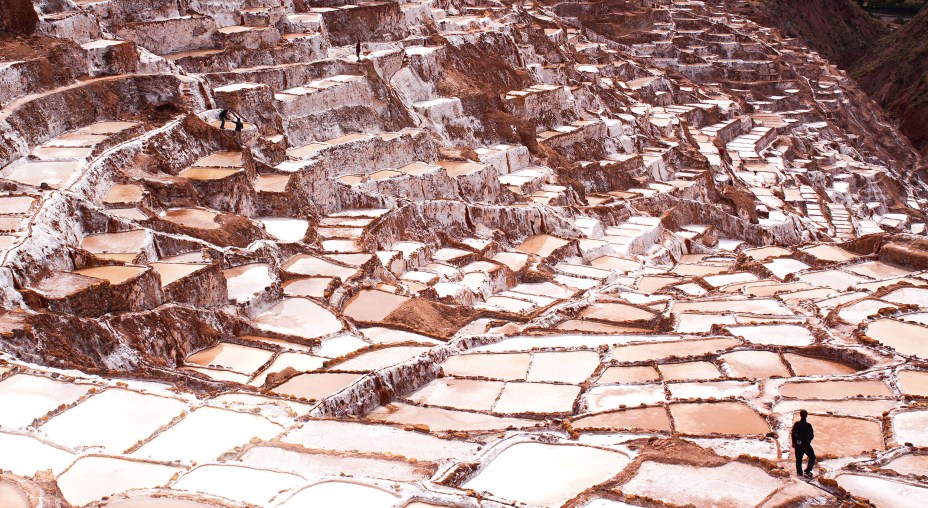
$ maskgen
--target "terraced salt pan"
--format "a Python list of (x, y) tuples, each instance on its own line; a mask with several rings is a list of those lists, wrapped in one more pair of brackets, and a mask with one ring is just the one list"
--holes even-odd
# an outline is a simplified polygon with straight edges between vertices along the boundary
[(898, 372), (898, 386), (903, 393), (910, 396), (923, 397), (928, 397), (928, 371), (906, 369)]
[(671, 363), (659, 365), (658, 369), (661, 373), (664, 381), (700, 379), (715, 379), (722, 376), (716, 366), (710, 362), (702, 361), (697, 362)]
[(628, 367), (610, 367), (605, 370), (600, 377), (596, 380), (596, 384), (612, 384), (635, 383), (641, 383), (659, 381), (660, 377), (658, 372), (653, 366), (630, 366)]
[(0, 426), (10, 429), (24, 427), (62, 405), (70, 405), (89, 392), (92, 386), (61, 382), (42, 377), (23, 374), (16, 374), (0, 382), (0, 405), (3, 409), (0, 413)]
[(378, 370), (398, 364), (417, 357), (430, 350), (426, 347), (419, 347), (401, 346), (380, 349), (365, 353), (338, 364), (333, 365), (329, 368), (335, 370), (353, 372), (365, 372)]
[(281, 270), (287, 272), (300, 275), (335, 277), (345, 280), (353, 276), (358, 272), (357, 268), (347, 267), (337, 264), (325, 259), (305, 254), (299, 254), (292, 257), (285, 263), (281, 266)]
[(285, 298), (267, 310), (255, 317), (254, 321), (259, 329), (266, 331), (292, 335), (307, 339), (311, 339), (335, 333), (343, 328), (342, 324), (335, 315), (318, 304), (306, 298)]
[(884, 318), (870, 323), (867, 328), (866, 334), (870, 337), (904, 355), (914, 356), (923, 359), (928, 359), (928, 327)]
[(163, 263), (156, 262), (148, 264), (155, 272), (157, 272), (161, 281), (161, 286), (165, 287), (176, 281), (183, 279), (209, 265), (206, 264), (180, 263)]
[(100, 446), (108, 453), (122, 453), (140, 440), (148, 437), (162, 426), (167, 424), (186, 408), (186, 404), (176, 400), (158, 396), (141, 394), (123, 389), (110, 389), (94, 395), (76, 406), (53, 418), (40, 427), (41, 432), (55, 442), (74, 448), (85, 446)]
[(703, 314), (686, 312), (679, 314), (675, 330), (679, 333), (683, 334), (696, 333), (709, 333), (714, 325), (731, 325), (736, 324), (736, 318), (732, 315), (708, 314)]
[(14, 483), (0, 479), (0, 506), (7, 508), (31, 508), (31, 504), (28, 495)]
[(446, 375), (462, 377), (482, 377), (505, 380), (522, 380), (526, 378), (532, 359), (532, 355), (527, 353), (515, 353), (511, 354), (467, 354), (452, 356), (443, 363), (442, 367)]
[(882, 466), (882, 469), (886, 469), (891, 470), (903, 475), (913, 475), (924, 476), (928, 475), (928, 455), (907, 454), (899, 457)]
[(484, 411), (491, 411), (505, 384), (501, 382), (450, 378), (446, 377), (433, 380), (415, 392), (407, 396), (409, 400), (417, 403), (461, 409)]
[(854, 368), (838, 362), (822, 358), (818, 358), (792, 353), (784, 353), (784, 357), (791, 367), (797, 376), (825, 376), (851, 374), (857, 371)]
[(620, 362), (638, 362), (652, 360), (658, 360), (674, 356), (679, 357), (694, 356), (718, 352), (742, 344), (734, 339), (726, 338), (719, 338), (715, 339), (687, 340), (639, 344), (613, 347), (612, 358)]
[(870, 279), (839, 270), (825, 270), (825, 271), (805, 273), (799, 276), (799, 279), (814, 285), (831, 288), (835, 290), (842, 291), (853, 287), (859, 283), (866, 282)]
[(104, 266), (75, 270), (74, 273), (88, 277), (92, 277), (107, 281), (112, 284), (116, 285), (121, 284), (138, 276), (149, 269), (145, 267), (129, 266), (117, 266)]
[(544, 258), (548, 257), (556, 250), (568, 244), (570, 241), (557, 237), (543, 234), (530, 237), (516, 248), (519, 251), (528, 254), (536, 254)]
[(911, 271), (895, 266), (878, 261), (870, 261), (862, 263), (845, 266), (846, 270), (863, 276), (875, 279), (883, 279), (896, 277), (900, 277), (911, 274)]
[(409, 297), (392, 294), (383, 291), (375, 290), (362, 290), (349, 301), (344, 310), (345, 315), (357, 321), (368, 322), (374, 322), (381, 321), (404, 303), (409, 300)]
[(757, 384), (749, 382), (739, 381), (709, 381), (705, 382), (668, 383), (667, 387), (670, 392), (671, 398), (676, 399), (715, 399), (736, 398), (749, 399), (757, 397), (760, 393)]
[(786, 399), (776, 404), (773, 409), (773, 413), (790, 414), (805, 409), (811, 413), (833, 413), (838, 415), (879, 417), (885, 412), (897, 407), (900, 403), (893, 399), (880, 399), (864, 400), (860, 399), (838, 400), (818, 400)]
[(231, 268), (222, 271), (226, 281), (228, 298), (238, 303), (243, 303), (248, 301), (255, 297), (257, 293), (262, 291), (273, 283), (273, 279), (270, 272), (270, 265), (263, 263), (252, 263)]
[(587, 319), (595, 319), (612, 322), (623, 322), (649, 320), (654, 318), (655, 313), (632, 306), (619, 303), (603, 303), (596, 303), (585, 309), (580, 313), (580, 317)]
[(39, 471), (50, 470), (56, 474), (61, 473), (76, 457), (69, 451), (61, 447), (53, 446), (28, 435), (0, 432), (0, 448), (3, 452), (0, 456), (0, 468), (10, 471), (19, 476), (33, 476)]
[(663, 388), (660, 384), (642, 385), (598, 385), (589, 390), (585, 396), (588, 412), (593, 413), (618, 409), (622, 407), (631, 407), (643, 404), (652, 404), (665, 401), (665, 394)]
[(781, 481), (769, 475), (760, 468), (738, 462), (732, 462), (716, 467), (698, 467), (647, 461), (642, 463), (639, 469), (631, 479), (619, 488), (626, 496), (631, 494), (659, 500), (679, 506), (690, 504), (696, 506), (709, 506), (721, 508), (738, 508), (746, 506), (757, 506), (782, 485)]
[(534, 383), (508, 382), (505, 386), (498, 400), (493, 408), (494, 412), (505, 414), (534, 413), (544, 414), (551, 413), (571, 413), (573, 404), (580, 392), (580, 387), (569, 385)]
[(916, 446), (928, 446), (928, 415), (928, 411), (923, 410), (919, 411), (911, 411), (895, 414), (892, 418), (892, 422), (895, 440), (900, 443), (911, 443)]
[[(815, 432), (813, 443), (815, 451), (818, 455), (853, 456), (873, 450), (881, 450), (885, 448), (883, 441), (882, 429), (879, 422), (865, 419), (839, 416), (809, 415), (809, 422), (813, 425)], [(794, 420), (798, 420), (798, 414), (794, 416)]]
[(621, 430), (631, 430), (638, 429), (656, 432), (671, 432), (671, 424), (666, 409), (660, 406), (655, 407), (635, 408), (587, 416), (572, 421), (572, 428), (582, 430), (600, 429)]
[(255, 219), (262, 224), (270, 235), (279, 240), (285, 242), (299, 242), (303, 240), (309, 227), (309, 222), (305, 220), (292, 218), (280, 217), (260, 217)]
[(399, 500), (398, 496), (380, 489), (361, 484), (344, 481), (329, 481), (304, 488), (281, 504), (278, 508), (300, 508), (312, 506), (346, 506), (372, 508), (393, 508)]
[(321, 368), (326, 359), (316, 356), (306, 354), (286, 352), (278, 355), (272, 364), (262, 371), (250, 384), (253, 386), (262, 386), (269, 374), (283, 371), (288, 368), (292, 368), (299, 372), (310, 372)]
[(345, 454), (334, 452), (320, 452), (290, 447), (286, 448), (268, 444), (250, 448), (242, 457), (242, 462), (250, 466), (293, 473), (308, 479), (319, 479), (344, 476), (349, 470), (352, 478), (372, 478), (400, 482), (418, 482), (426, 480), (435, 473), (435, 467), (429, 462), (408, 462), (395, 456), (385, 457), (358, 456), (354, 454)]
[(928, 488), (905, 482), (875, 476), (855, 474), (841, 474), (834, 477), (838, 484), (853, 495), (867, 499), (879, 508), (906, 507), (912, 507), (921, 506), (928, 495)]
[(754, 326), (731, 326), (727, 328), (735, 336), (756, 344), (787, 346), (804, 346), (812, 344), (814, 338), (807, 328), (801, 326), (791, 325), (758, 325)]
[(791, 382), (784, 383), (780, 388), (780, 393), (783, 397), (814, 399), (831, 399), (838, 400), (849, 397), (863, 396), (868, 397), (892, 397), (893, 393), (887, 385), (881, 381), (875, 380), (850, 380), (848, 381)]
[[(74, 506), (81, 506), (104, 497), (134, 489), (144, 489), (166, 485), (181, 468), (177, 467), (154, 463), (122, 459), (113, 457), (87, 456), (79, 459), (66, 471), (58, 477), (57, 482), (65, 499)], [(103, 477), (107, 481), (98, 481)]]
[(220, 214), (214, 211), (201, 208), (171, 208), (161, 213), (160, 217), (166, 221), (185, 227), (196, 229), (211, 230), (219, 229), (221, 226), (216, 220)]
[(229, 464), (207, 464), (193, 469), (179, 478), (172, 486), (175, 490), (204, 493), (236, 501), (262, 506), (268, 505), (280, 492), (284, 492), (304, 484), (304, 479), (296, 475)]
[[(132, 455), (166, 461), (179, 460), (200, 462), (217, 459), (220, 455), (234, 447), (247, 443), (252, 438), (269, 439), (281, 432), (283, 428), (260, 416), (207, 407), (203, 407), (193, 411), (179, 422), (161, 433), (135, 451)], [(223, 428), (222, 432), (216, 431)]]
[(320, 420), (310, 420), (305, 422), (296, 429), (289, 432), (282, 438), (283, 442), (296, 444), (308, 449), (339, 451), (353, 451), (367, 453), (390, 453), (417, 460), (438, 461), (453, 459), (458, 460), (466, 460), (474, 455), (480, 447), (478, 444), (462, 440), (441, 439), (428, 434), (404, 430), (391, 426), (342, 421)]
[(675, 313), (691, 312), (700, 313), (742, 313), (764, 315), (771, 315), (788, 316), (793, 314), (791, 310), (775, 299), (733, 299), (722, 300), (679, 302), (674, 303), (672, 310)]
[(210, 367), (227, 369), (244, 374), (252, 374), (274, 356), (272, 352), (262, 349), (231, 343), (221, 342), (214, 346), (194, 353), (187, 357), (186, 362), (204, 367)]
[(725, 434), (757, 435), (767, 433), (769, 428), (765, 420), (755, 411), (745, 404), (738, 402), (718, 402), (714, 403), (675, 403), (670, 405), (670, 411), (674, 421), (674, 425), (677, 432), (696, 435)]
[(527, 381), (540, 382), (544, 381), (553, 382), (572, 383), (576, 384), (585, 381), (599, 365), (599, 354), (591, 351), (573, 351), (571, 352), (537, 352), (533, 354), (531, 367), (528, 373)]
[(513, 418), (500, 417), (479, 413), (452, 410), (430, 407), (422, 407), (398, 402), (394, 402), (387, 406), (378, 407), (365, 417), (370, 420), (402, 424), (417, 424), (429, 426), (430, 430), (439, 432), (448, 431), (476, 431), (499, 430), (511, 427), (516, 428), (530, 427), (536, 425), (536, 421)]
[(742, 377), (755, 379), (777, 377), (787, 377), (791, 374), (781, 360), (779, 354), (766, 351), (736, 351), (719, 356), (733, 377)]
[(839, 262), (849, 261), (855, 259), (859, 256), (834, 245), (823, 244), (812, 247), (808, 247), (800, 249), (804, 252), (816, 258), (824, 261)]
[(503, 450), (478, 472), (476, 476), (463, 483), (462, 488), (491, 493), (500, 498), (534, 505), (549, 506), (559, 506), (589, 487), (613, 477), (629, 463), (629, 458), (620, 453), (576, 445), (556, 445), (536, 443), (516, 443)]
[(922, 308), (928, 307), (928, 289), (920, 288), (901, 288), (893, 291), (882, 297), (882, 300), (902, 305), (917, 305)]
[(326, 291), (334, 279), (325, 277), (315, 277), (309, 278), (291, 280), (283, 283), (281, 287), (286, 296), (301, 297), (324, 298)]
[(313, 373), (309, 374), (302, 374), (295, 376), (273, 389), (274, 393), (310, 400), (314, 399), (319, 400), (338, 392), (360, 379), (362, 374), (348, 373)]
[(871, 316), (877, 315), (882, 309), (893, 310), (897, 307), (889, 303), (873, 299), (867, 299), (849, 305), (842, 308), (838, 311), (838, 316), (844, 321), (851, 324), (857, 324), (867, 320)]
[(108, 508), (217, 508), (212, 504), (207, 504), (188, 500), (163, 497), (153, 497), (137, 495), (124, 499), (118, 499), (112, 498), (101, 506)]

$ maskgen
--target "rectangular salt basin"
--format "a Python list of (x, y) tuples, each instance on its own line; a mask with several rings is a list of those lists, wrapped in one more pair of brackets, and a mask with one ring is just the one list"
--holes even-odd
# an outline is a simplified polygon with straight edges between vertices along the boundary
[(410, 401), (423, 404), (469, 410), (488, 411), (492, 409), (504, 386), (503, 382), (449, 378), (435, 379), (407, 397)]
[(135, 451), (132, 455), (165, 461), (176, 460), (202, 462), (216, 459), (226, 451), (246, 443), (253, 437), (268, 440), (282, 431), (282, 427), (260, 416), (206, 407), (194, 410), (178, 423), (164, 431)]
[(70, 405), (89, 392), (92, 386), (60, 382), (42, 377), (23, 374), (17, 374), (6, 379), (0, 383), (0, 413), (0, 426), (10, 428), (17, 428), (24, 427), (32, 423), (34, 419), (40, 418), (61, 405)]
[(244, 374), (252, 374), (260, 367), (270, 360), (273, 355), (272, 351), (231, 343), (221, 342), (215, 346), (199, 351), (188, 356), (186, 360), (187, 363), (206, 367), (221, 368)]
[(531, 355), (526, 353), (516, 353), (512, 354), (464, 354), (451, 357), (441, 365), (446, 375), (462, 377), (484, 377), (493, 379), (512, 380), (521, 380), (525, 379), (532, 359)]
[(162, 426), (167, 424), (188, 407), (183, 402), (163, 397), (143, 394), (121, 389), (109, 389), (93, 396), (74, 407), (55, 417), (40, 427), (40, 431), (56, 442), (75, 448), (82, 446), (102, 446), (107, 453), (120, 454), (139, 441), (148, 437)]
[(25, 434), (13, 434), (0, 431), (0, 456), (0, 469), (11, 471), (17, 475), (26, 477), (33, 476), (39, 471), (50, 470), (57, 475), (73, 462), (75, 455), (63, 447), (55, 446)]
[(474, 456), (480, 448), (479, 444), (456, 439), (443, 439), (427, 434), (399, 429), (392, 426), (343, 421), (321, 420), (311, 420), (305, 422), (298, 428), (289, 432), (282, 438), (283, 442), (296, 444), (308, 449), (370, 453), (393, 454), (413, 459), (439, 462), (446, 459), (466, 460)]
[(536, 383), (508, 382), (505, 386), (498, 400), (493, 408), (493, 412), (507, 414), (532, 413), (542, 414), (559, 413), (572, 413), (573, 404), (580, 392), (580, 386)]
[(434, 407), (423, 407), (399, 402), (395, 402), (385, 406), (378, 407), (366, 416), (367, 420), (390, 422), (406, 425), (411, 424), (418, 424), (427, 425), (431, 431), (482, 431), (532, 427), (537, 423), (533, 420), (499, 417), (476, 412), (452, 410)]
[(152, 488), (166, 485), (181, 468), (154, 463), (122, 459), (112, 457), (86, 456), (77, 461), (56, 480), (65, 499), (74, 506), (82, 506), (96, 500), (132, 489)]

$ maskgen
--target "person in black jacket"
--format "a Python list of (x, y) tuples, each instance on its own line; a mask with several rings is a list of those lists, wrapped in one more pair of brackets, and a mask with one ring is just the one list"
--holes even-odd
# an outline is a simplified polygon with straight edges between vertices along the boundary
[(816, 457), (813, 449), (811, 443), (814, 437), (814, 431), (812, 425), (807, 422), (808, 411), (804, 410), (800, 410), (800, 420), (794, 423), (791, 433), (792, 442), (796, 459), (797, 474), (801, 476), (803, 473), (802, 467), (803, 455), (808, 456), (808, 465), (805, 471), (804, 476), (812, 478), (812, 470), (816, 461)]
[(228, 120), (228, 116), (229, 112), (228, 109), (222, 109), (218, 115), (218, 117), (221, 122), (220, 126), (220, 130), (224, 130), (226, 121)]

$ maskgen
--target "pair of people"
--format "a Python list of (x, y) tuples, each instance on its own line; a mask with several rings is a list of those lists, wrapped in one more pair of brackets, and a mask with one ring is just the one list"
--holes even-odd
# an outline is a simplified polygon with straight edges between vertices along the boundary
[[(225, 130), (225, 124), (227, 120), (229, 120), (230, 111), (227, 109), (222, 109), (219, 114), (218, 117), (220, 121), (220, 130)], [(235, 119), (233, 120), (235, 127), (235, 132), (241, 132), (245, 123), (239, 115), (235, 114)]]

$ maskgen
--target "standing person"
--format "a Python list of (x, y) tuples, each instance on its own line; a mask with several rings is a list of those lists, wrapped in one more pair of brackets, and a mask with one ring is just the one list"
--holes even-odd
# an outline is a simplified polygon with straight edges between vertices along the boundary
[(219, 114), (218, 117), (221, 122), (220, 126), (220, 130), (224, 130), (225, 124), (228, 118), (229, 113), (228, 109), (222, 109)]
[(802, 463), (804, 455), (808, 456), (808, 464), (803, 475), (808, 478), (812, 477), (812, 470), (816, 461), (816, 457), (813, 449), (811, 443), (814, 437), (814, 431), (812, 425), (807, 422), (808, 412), (804, 409), (800, 411), (800, 420), (794, 423), (791, 433), (792, 442), (796, 459), (797, 474), (803, 476)]
[(235, 132), (237, 140), (241, 145), (242, 141), (242, 131), (244, 126), (244, 122), (240, 116), (236, 114), (236, 118), (234, 123), (235, 125)]
[(358, 38), (356, 45), (356, 53), (357, 61), (360, 62), (361, 58), (361, 44), (359, 39)]

